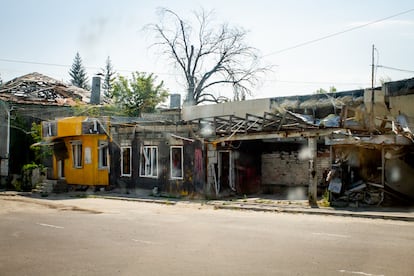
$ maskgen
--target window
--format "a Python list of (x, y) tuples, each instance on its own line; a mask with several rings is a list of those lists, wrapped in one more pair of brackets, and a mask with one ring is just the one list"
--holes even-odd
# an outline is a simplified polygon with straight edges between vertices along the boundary
[(44, 137), (48, 137), (57, 136), (57, 125), (56, 121), (48, 121), (46, 122), (42, 122), (42, 136)]
[(107, 168), (108, 166), (108, 142), (106, 141), (99, 141), (98, 144), (98, 167), (101, 168)]
[(81, 141), (73, 141), (71, 142), (72, 146), (72, 155), (73, 167), (76, 168), (82, 168), (82, 145)]
[(147, 177), (157, 177), (158, 175), (158, 148), (155, 146), (144, 146), (141, 148), (140, 169), (140, 176)]
[(128, 147), (121, 147), (121, 176), (131, 176), (131, 158), (132, 150), (130, 146), (126, 146)]
[(183, 147), (181, 146), (172, 146), (170, 149), (170, 165), (171, 179), (182, 179), (183, 177)]

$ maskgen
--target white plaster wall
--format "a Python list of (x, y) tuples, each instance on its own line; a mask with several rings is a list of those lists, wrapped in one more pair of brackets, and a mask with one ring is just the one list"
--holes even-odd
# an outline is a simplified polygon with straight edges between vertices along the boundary
[(259, 116), (263, 116), (265, 112), (270, 112), (270, 98), (260, 99), (241, 101), (224, 103), (220, 104), (203, 105), (197, 106), (184, 106), (182, 110), (182, 118), (187, 121), (202, 118), (218, 116), (235, 115), (244, 118), (247, 113)]

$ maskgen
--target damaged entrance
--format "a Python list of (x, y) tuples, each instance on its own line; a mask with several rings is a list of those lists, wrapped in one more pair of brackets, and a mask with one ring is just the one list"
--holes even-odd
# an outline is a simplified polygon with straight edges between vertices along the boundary
[(356, 139), (327, 139), (327, 142), (332, 145), (332, 168), (326, 180), (329, 184), (330, 200), (332, 205), (346, 205), (350, 203), (355, 205), (364, 204), (372, 205), (409, 204), (414, 197), (414, 186), (411, 181), (414, 177), (414, 161), (413, 147), (408, 140), (404, 142), (402, 140), (397, 142), (395, 137), (383, 135), (376, 138)]
[(226, 193), (227, 192), (236, 191), (235, 187), (234, 178), (234, 171), (233, 167), (234, 167), (233, 155), (231, 151), (227, 150), (223, 151), (219, 151), (218, 154), (218, 191), (222, 193), (222, 192)]

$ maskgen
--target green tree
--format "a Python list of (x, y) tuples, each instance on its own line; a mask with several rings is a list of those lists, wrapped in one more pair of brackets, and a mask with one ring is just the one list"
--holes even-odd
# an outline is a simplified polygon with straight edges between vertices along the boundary
[(153, 112), (158, 104), (164, 101), (168, 96), (168, 91), (165, 89), (162, 81), (158, 84), (156, 84), (156, 78), (153, 74), (149, 74), (137, 72), (133, 72), (131, 79), (121, 76), (114, 82), (113, 89), (113, 98), (115, 103), (125, 110), (126, 114), (130, 116), (141, 116), (141, 112)]
[(71, 69), (70, 68), (69, 74), (71, 77), (71, 84), (80, 88), (86, 89), (89, 90), (88, 79), (85, 68), (82, 63), (82, 60), (80, 56), (79, 52), (77, 52), (74, 59)]
[(185, 103), (189, 105), (197, 105), (203, 102), (218, 102), (223, 99), (212, 92), (212, 88), (219, 88), (223, 86), (232, 87), (234, 100), (243, 100), (251, 92), (250, 88), (259, 81), (259, 75), (271, 69), (260, 65), (261, 59), (257, 49), (247, 45), (246, 40), (247, 32), (240, 28), (232, 27), (225, 23), (215, 25), (211, 17), (212, 13), (203, 10), (194, 14), (195, 18), (193, 25), (171, 10), (165, 8), (160, 11), (162, 16), (158, 24), (148, 24), (147, 29), (154, 33), (155, 39), (154, 46), (160, 47), (161, 53), (172, 60), (180, 71), (185, 81), (185, 88), (187, 92)]
[[(30, 147), (34, 153), (34, 162), (37, 164), (42, 164), (45, 159), (51, 156), (52, 153), (50, 148), (46, 147), (36, 146), (32, 146)], [(32, 138), (34, 142), (41, 142), (42, 138), (41, 129), (41, 123), (37, 124), (33, 122), (31, 127), (31, 131), (30, 133)]]
[(337, 92), (337, 90), (334, 86), (330, 86), (329, 88), (329, 92), (326, 90), (322, 88), (320, 88), (314, 92), (316, 93), (314, 94), (320, 94), (333, 93)]
[(106, 98), (111, 99), (113, 95), (113, 84), (116, 78), (115, 76), (116, 72), (114, 71), (112, 63), (109, 56), (108, 56), (106, 60), (105, 67), (101, 69), (101, 72), (103, 76), (103, 81), (102, 86), (103, 90), (103, 94)]
[(381, 86), (388, 82), (391, 82), (392, 81), (391, 77), (387, 76), (383, 76), (379, 78), (379, 80), (381, 84)]

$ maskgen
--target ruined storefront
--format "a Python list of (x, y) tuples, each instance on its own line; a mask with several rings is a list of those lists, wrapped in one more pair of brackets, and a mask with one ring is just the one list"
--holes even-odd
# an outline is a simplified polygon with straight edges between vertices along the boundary
[(412, 204), (414, 197), (414, 137), (412, 133), (414, 114), (412, 107), (414, 103), (414, 83), (413, 79), (394, 82), (385, 83), (382, 89), (376, 89), (373, 94), (370, 90), (366, 90), (364, 96), (364, 104), (365, 110), (360, 118), (361, 125), (357, 126), (349, 126), (347, 131), (343, 132), (339, 131), (326, 138), (326, 144), (332, 146), (333, 158), (332, 170), (329, 177), (329, 188), (333, 204), (368, 204), (372, 205), (389, 204)]
[[(330, 168), (331, 155), (329, 146), (325, 145), (324, 137), (329, 135), (334, 131), (342, 127), (341, 116), (342, 108), (346, 103), (351, 107), (358, 107), (362, 103), (363, 91), (359, 90), (329, 95), (318, 95), (287, 97), (255, 100), (237, 103), (220, 104), (213, 106), (190, 107), (189, 110), (184, 110), (184, 118), (199, 125), (198, 135), (204, 137), (207, 144), (207, 191), (216, 196), (225, 196), (229, 194), (276, 193), (285, 194), (292, 190), (296, 190), (300, 196), (306, 198), (308, 194), (308, 186), (318, 184), (322, 188), (326, 187), (325, 178)], [(200, 115), (209, 114), (213, 116), (196, 117)], [(315, 145), (311, 150), (309, 146), (311, 142)]]

